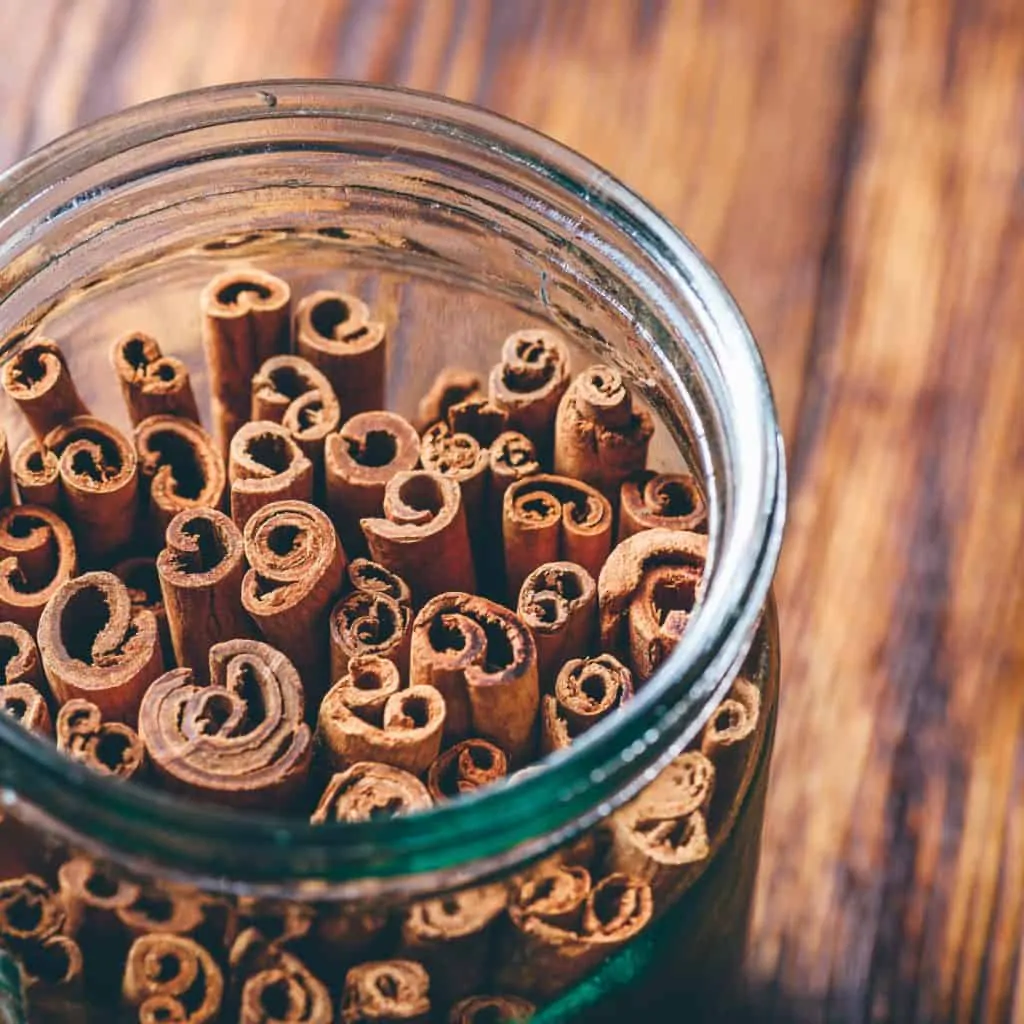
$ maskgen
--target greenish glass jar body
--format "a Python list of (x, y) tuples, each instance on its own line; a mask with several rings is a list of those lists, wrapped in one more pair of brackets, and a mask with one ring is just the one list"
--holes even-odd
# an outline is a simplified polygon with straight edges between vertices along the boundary
[[(665, 471), (689, 464), (702, 480), (709, 509), (709, 570), (703, 600), (678, 647), (628, 706), (535, 772), (414, 817), (316, 828), (289, 820), (221, 811), (89, 774), (0, 715), (0, 879), (34, 873), (57, 890), (62, 866), (77, 857), (95, 866), (97, 900), (134, 887), (129, 909), (110, 909), (112, 954), (73, 984), (62, 985), (60, 955), (26, 964), (34, 1019), (112, 1020), (126, 947), (143, 931), (177, 928), (180, 908), (200, 909), (186, 932), (207, 943), (230, 980), (230, 945), (247, 925), (300, 954), (339, 1004), (345, 971), (354, 963), (403, 954), (402, 921), (415, 903), (493, 883), (508, 887), (537, 865), (601, 859), (616, 814), (694, 743), (742, 671), (760, 690), (761, 718), (734, 806), (711, 837), (712, 855), (634, 936), (540, 984), (519, 985), (547, 1020), (613, 1019), (623, 1008), (685, 998), (695, 1009), (729, 988), (742, 951), (756, 866), (778, 692), (778, 631), (768, 594), (781, 540), (785, 501), (783, 453), (770, 392), (754, 341), (726, 290), (688, 243), (638, 198), (581, 157), (518, 125), (439, 98), (363, 86), (292, 82), (229, 87), (178, 97), (134, 109), (59, 140), (0, 178), (0, 330), (6, 358), (33, 332), (59, 340), (88, 406), (123, 429), (129, 427), (106, 356), (111, 340), (130, 330), (146, 331), (187, 364), (208, 425), (197, 293), (216, 272), (243, 263), (284, 276), (297, 297), (323, 287), (357, 293), (389, 324), (388, 406), (408, 415), (438, 369), (455, 364), (486, 371), (506, 334), (529, 325), (555, 327), (569, 340), (576, 369), (595, 359), (618, 366), (657, 421), (649, 464)], [(485, 966), (472, 983), (488, 992), (514, 990), (505, 967), (517, 940), (504, 911), (487, 929)], [(433, 1019), (444, 1020), (463, 983), (449, 978), (432, 997)], [(0, 412), (13, 451), (25, 432), (9, 402)]]

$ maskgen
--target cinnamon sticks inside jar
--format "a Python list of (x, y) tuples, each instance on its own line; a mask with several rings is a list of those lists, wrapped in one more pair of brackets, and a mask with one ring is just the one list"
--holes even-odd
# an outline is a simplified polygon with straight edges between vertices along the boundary
[(28, 439), (16, 449), (12, 463), (12, 475), (23, 504), (42, 506), (56, 510), (60, 500), (60, 471), (57, 456), (36, 439)]
[(340, 1021), (344, 1024), (427, 1024), (431, 1011), (429, 975), (422, 965), (412, 960), (391, 960), (360, 964), (350, 969), (346, 975), (343, 993)]
[(314, 486), (313, 465), (284, 426), (269, 421), (253, 421), (239, 428), (231, 440), (229, 466), (231, 516), (242, 530), (252, 514), (271, 502), (288, 500), (312, 501)]
[(557, 676), (552, 693), (543, 697), (541, 715), (542, 749), (547, 753), (568, 747), (573, 740), (630, 700), (633, 695), (632, 674), (613, 655), (601, 654), (587, 658), (576, 658), (565, 662)]
[(61, 349), (55, 342), (44, 338), (37, 338), (24, 343), (11, 360), (4, 365), (1, 379), (5, 391), (18, 405), (36, 436), (41, 439), (51, 431), (75, 417), (88, 415), (88, 409), (79, 395)]
[(43, 736), (51, 736), (53, 732), (51, 717), (43, 692), (44, 683), (39, 655), (35, 640), (29, 631), (13, 622), (0, 622), (0, 711), (10, 715), (26, 729)]
[(131, 332), (116, 340), (111, 347), (111, 361), (132, 424), (136, 425), (150, 416), (165, 415), (180, 417), (199, 423), (199, 416), (188, 370), (179, 358), (164, 355), (156, 338), (141, 332)]
[(430, 766), (427, 776), (428, 789), (434, 800), (452, 799), (505, 777), (509, 771), (508, 759), (504, 751), (495, 744), (481, 738), (473, 738), (456, 743), (443, 752)]
[(145, 750), (137, 733), (129, 726), (117, 721), (104, 722), (101, 708), (90, 701), (78, 698), (66, 701), (61, 707), (56, 723), (56, 737), (58, 749), (69, 757), (102, 774), (126, 780), (134, 777), (142, 771), (145, 761)]
[(77, 550), (70, 528), (56, 513), (42, 506), (22, 505), (0, 511), (0, 618), (13, 622), (31, 631), (36, 629), (44, 608), (55, 592), (78, 572)]
[(180, 1021), (190, 1024), (209, 1024), (218, 1020), (224, 992), (222, 972), (210, 954), (203, 946), (185, 937), (160, 932), (139, 937), (128, 951), (122, 990), (124, 1004), (136, 1014), (139, 1022)]
[(310, 822), (314, 824), (324, 824), (331, 821), (355, 822), (406, 814), (429, 808), (433, 804), (429, 792), (417, 777), (399, 768), (375, 762), (357, 762), (344, 771), (334, 775), (325, 789)]
[(618, 540), (621, 541), (644, 529), (664, 528), (707, 533), (707, 511), (702, 493), (695, 478), (690, 473), (658, 473), (645, 470), (631, 476), (621, 484), (620, 494)]

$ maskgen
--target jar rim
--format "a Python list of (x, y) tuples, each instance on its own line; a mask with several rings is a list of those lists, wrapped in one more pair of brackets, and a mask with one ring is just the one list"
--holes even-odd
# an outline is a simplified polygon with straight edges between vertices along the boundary
[(315, 826), (299, 821), (195, 806), (181, 798), (107, 779), (67, 759), (0, 714), (0, 807), (16, 808), (18, 817), (73, 836), (126, 863), (157, 864), (162, 871), (225, 886), (356, 896), (412, 884), (461, 884), (536, 856), (594, 823), (641, 787), (695, 735), (725, 692), (752, 640), (778, 559), (785, 516), (786, 483), (783, 449), (767, 375), (757, 346), (735, 302), (719, 278), (684, 236), (631, 190), (576, 152), (532, 129), (477, 107), (425, 93), (360, 83), (288, 80), (218, 86), (151, 101), (95, 122), (49, 143), (0, 176), (0, 267), (9, 226), (19, 210), (54, 184), (137, 147), (191, 131), (271, 118), (326, 118), (396, 123), (421, 134), (471, 139), (584, 205), (641, 249), (682, 293), (698, 296), (716, 332), (707, 370), (725, 382), (719, 394), (724, 432), (743, 471), (729, 527), (711, 539), (715, 566), (700, 608), (675, 649), (628, 706), (549, 759), (544, 771), (495, 785), (409, 818)]

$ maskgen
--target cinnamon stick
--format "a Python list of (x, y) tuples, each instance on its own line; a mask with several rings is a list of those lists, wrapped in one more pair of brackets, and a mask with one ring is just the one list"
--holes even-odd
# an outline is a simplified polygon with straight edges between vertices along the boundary
[(135, 723), (143, 693), (164, 670), (157, 623), (151, 611), (133, 609), (130, 596), (123, 582), (110, 572), (89, 572), (62, 584), (49, 600), (40, 619), (37, 636), (44, 669), (55, 697), (63, 704), (75, 698), (81, 698), (96, 705), (105, 719)]
[(7, 439), (6, 432), (0, 429), (0, 508), (4, 508), (12, 504), (13, 500), (12, 489), (12, 478), (11, 455)]
[(224, 802), (240, 808), (276, 808), (285, 806), (306, 782), (312, 753), (310, 729), (304, 721), (304, 693), (298, 673), (285, 656), (268, 645), (255, 640), (237, 639), (215, 644), (209, 651), (210, 684), (200, 685), (189, 667), (170, 671), (153, 683), (145, 695), (139, 715), (139, 731), (152, 764), (168, 787), (205, 801)]
[(563, 561), (545, 563), (533, 570), (526, 578), (519, 593), (518, 616), (530, 628), (537, 646), (538, 670), (542, 690), (549, 693), (555, 688), (555, 679), (563, 665), (570, 659), (583, 657), (589, 654), (595, 641), (597, 628), (597, 588), (593, 576), (583, 567), (572, 562)]
[(16, 450), (12, 465), (12, 475), (22, 502), (26, 505), (40, 505), (56, 510), (60, 501), (60, 479), (59, 462), (56, 455), (43, 446), (39, 440), (31, 438), (23, 442)]
[(452, 434), (467, 434), (473, 437), (483, 449), (488, 449), (501, 434), (506, 431), (509, 417), (507, 411), (495, 404), (483, 394), (469, 396), (462, 400), (453, 404), (448, 408), (446, 420)]
[(185, 1024), (204, 1024), (218, 1020), (223, 998), (223, 979), (220, 969), (208, 951), (194, 941), (182, 936), (158, 932), (138, 938), (131, 946), (126, 961), (122, 992), (124, 1005), (135, 1014), (139, 1024), (154, 1024), (158, 1021), (181, 1022)]
[(478, 738), (471, 738), (455, 744), (443, 752), (430, 766), (427, 776), (427, 787), (433, 799), (438, 802), (468, 793), (505, 777), (508, 773), (508, 760), (501, 748), (486, 740)]
[(523, 998), (511, 995), (474, 995), (460, 1001), (451, 1008), (448, 1019), (448, 1024), (494, 1024), (499, 1021), (503, 1024), (527, 1024), (533, 1017), (536, 1011), (534, 1004)]
[(594, 657), (573, 659), (565, 663), (557, 676), (553, 694), (543, 696), (541, 713), (542, 750), (545, 754), (568, 747), (576, 738), (630, 700), (633, 694), (632, 674), (613, 655), (601, 654)]
[(56, 342), (45, 338), (36, 338), (23, 344), (2, 370), (2, 383), (5, 391), (18, 405), (36, 436), (41, 439), (49, 432), (74, 417), (88, 415), (88, 409), (78, 393), (63, 354)]
[(324, 697), (318, 712), (318, 734), (332, 769), (341, 770), (360, 760), (384, 763), (418, 775), (426, 771), (439, 754), (445, 717), (444, 700), (433, 687), (415, 686), (401, 691), (398, 670), (388, 659), (362, 655), (350, 662), (348, 674), (339, 679)]
[(295, 328), (297, 353), (318, 368), (331, 383), (344, 413), (348, 416), (384, 407), (387, 351), (385, 324), (370, 319), (369, 308), (358, 297), (340, 292), (319, 291), (302, 299), (297, 308)]
[(156, 565), (177, 666), (190, 668), (200, 682), (208, 681), (209, 649), (222, 641), (255, 636), (255, 628), (242, 607), (241, 588), (245, 570), (243, 538), (237, 526), (224, 514), (212, 508), (181, 511), (170, 523), (166, 532), (166, 547), (157, 557)]
[(169, 667), (175, 664), (174, 651), (155, 558), (144, 556), (137, 556), (123, 560), (112, 567), (111, 571), (125, 584), (134, 611), (149, 610), (156, 620), (164, 666)]
[(703, 533), (707, 533), (707, 509), (699, 485), (690, 473), (658, 473), (645, 470), (631, 476), (622, 483), (620, 491), (618, 541), (623, 540), (642, 530), (661, 527)]
[(41, 735), (52, 736), (53, 732), (49, 710), (41, 691), (45, 685), (38, 651), (35, 640), (29, 631), (13, 622), (0, 622), (0, 709), (15, 718), (24, 728)]
[(224, 906), (208, 897), (200, 895), (193, 885), (156, 882), (138, 887), (131, 901), (126, 905), (117, 907), (115, 913), (120, 925), (132, 939), (155, 932), (191, 938), (211, 946), (219, 945), (224, 936), (226, 915)]
[(422, 470), (398, 473), (386, 485), (383, 507), (384, 518), (363, 518), (362, 527), (373, 559), (399, 575), (409, 584), (415, 603), (419, 604), (432, 595), (445, 591), (475, 592), (476, 577), (470, 548), (466, 517), (458, 484), (439, 474)]
[(136, 425), (150, 416), (167, 415), (184, 418), (198, 423), (199, 416), (188, 370), (181, 360), (173, 356), (165, 356), (155, 338), (142, 332), (131, 332), (117, 339), (112, 345), (110, 357), (131, 422)]
[(366, 558), (357, 558), (349, 563), (347, 570), (349, 581), (353, 589), (369, 593), (382, 594), (402, 604), (411, 604), (412, 596), (409, 586), (400, 576), (383, 566)]
[(426, 1024), (431, 1012), (429, 975), (422, 965), (412, 960), (395, 960), (362, 963), (351, 968), (346, 975), (343, 993), (340, 1020), (341, 1024)]
[(29, 1017), (33, 1024), (87, 1024), (86, 1008), (82, 1000), (82, 991), (84, 957), (76, 941), (63, 935), (55, 935), (39, 943), (29, 943), (18, 952), (28, 1005)]
[(484, 985), (491, 952), (491, 943), (496, 924), (507, 905), (506, 886), (502, 883), (474, 887), (416, 902), (409, 909), (402, 926), (402, 955), (423, 964), (431, 980), (431, 996), (436, 1002), (451, 1003), (466, 996)]
[(446, 707), (445, 741), (449, 743), (473, 735), (492, 740), (508, 753), (514, 763), (525, 762), (534, 747), (539, 695), (536, 646), (528, 628), (508, 609), (488, 599), (464, 593), (443, 593), (427, 602), (413, 624), (410, 661), (411, 683), (432, 685), (442, 693)]
[(317, 697), (326, 689), (329, 660), (329, 640), (328, 617), (335, 598), (341, 589), (347, 559), (329, 518), (320, 508), (301, 501), (278, 501), (262, 507), (249, 518), (244, 531), (245, 555), (251, 567), (242, 580), (241, 596), (243, 608), (253, 619), (264, 638), (289, 659), (299, 673), (308, 695)]
[(630, 665), (638, 685), (646, 680), (673, 648), (689, 620), (701, 582), (707, 553), (707, 535), (660, 528), (642, 531), (626, 539), (613, 550), (599, 576), (598, 591), (601, 647)]
[[(358, 586), (356, 590), (339, 600), (330, 613), (331, 677), (336, 680), (345, 675), (353, 658), (364, 656), (379, 656), (393, 662), (403, 678), (408, 672), (412, 614), (411, 604), (408, 599), (397, 599), (386, 591)], [(398, 580), (389, 570), (376, 566), (382, 571)], [(401, 580), (404, 593), (409, 594), (408, 587)], [(365, 565), (377, 565), (362, 560)], [(354, 580), (350, 564), (350, 578)]]
[(438, 423), (425, 432), (421, 441), (421, 457), (423, 469), (432, 471), (458, 483), (461, 489), (462, 501), (470, 533), (475, 541), (481, 541), (484, 526), (483, 517), (488, 479), (489, 453), (471, 434), (453, 433), (446, 423)]
[(129, 726), (117, 721), (104, 722), (100, 708), (90, 701), (77, 698), (68, 701), (61, 706), (56, 723), (57, 748), (68, 757), (85, 765), (98, 773), (127, 780), (140, 775), (145, 765), (145, 750), (137, 733)]
[(30, 943), (42, 943), (63, 931), (66, 916), (63, 904), (43, 879), (36, 875), (30, 874), (14, 878), (0, 880), (0, 946), (18, 950)]
[(125, 436), (108, 423), (93, 417), (81, 416), (69, 420), (50, 431), (44, 439), (45, 446), (57, 456), (63, 504), (74, 532), (82, 561), (99, 561), (131, 541), (134, 534), (138, 504), (138, 467), (135, 449)]
[[(497, 437), (488, 450), (490, 478), (487, 493), (484, 530), (489, 538), (500, 538), (502, 534), (503, 504), (506, 491), (517, 480), (539, 473), (541, 469), (533, 442), (523, 434), (515, 431), (505, 431)], [(487, 595), (503, 601), (508, 597), (504, 548), (503, 543), (491, 543), (479, 546), (476, 556), (479, 561), (478, 574)]]
[(357, 415), (346, 421), (338, 433), (327, 438), (325, 445), (325, 462), (327, 507), (347, 551), (354, 553), (365, 551), (366, 543), (360, 525), (361, 518), (381, 515), (386, 485), (398, 472), (415, 469), (420, 459), (420, 440), (411, 424), (397, 413), (375, 410)]
[(140, 894), (139, 886), (119, 875), (102, 870), (98, 863), (89, 857), (79, 856), (63, 863), (58, 870), (58, 883), (61, 900), (66, 912), (65, 932), (73, 937), (83, 936), (108, 943), (115, 942), (120, 929), (117, 912), (130, 907)]
[(710, 805), (709, 816), (712, 826), (717, 826), (735, 808), (737, 800), (741, 798), (754, 767), (754, 753), (761, 714), (761, 694), (757, 686), (749, 680), (737, 678), (727, 697), (721, 703), (705, 726), (701, 736), (701, 750), (714, 765), (718, 782)]
[(288, 500), (312, 501), (314, 485), (313, 465), (284, 426), (268, 421), (248, 422), (236, 432), (230, 443), (229, 475), (231, 516), (241, 530), (257, 510), (272, 502)]
[(515, 600), (528, 574), (539, 565), (560, 560), (575, 562), (597, 579), (610, 550), (612, 542), (612, 507), (600, 492), (584, 483), (551, 474), (538, 474), (516, 481), (509, 486), (504, 495), (502, 527), (509, 597)]
[(422, 432), (438, 422), (446, 422), (449, 410), (455, 405), (480, 395), (483, 387), (483, 378), (474, 371), (458, 367), (446, 367), (437, 374), (428, 390), (419, 401), (417, 409), (417, 426)]
[(358, 762), (331, 778), (311, 818), (313, 824), (324, 824), (330, 822), (357, 822), (412, 813), (429, 808), (432, 804), (431, 797), (423, 783), (414, 775), (393, 766), (370, 762)]
[(208, 283), (200, 297), (203, 345), (209, 372), (215, 438), (222, 455), (227, 453), (229, 444), (237, 431), (250, 417), (250, 381), (259, 368), (271, 356), (286, 352), (289, 346), (291, 293), (288, 284), (275, 276), (253, 269), (223, 272)]
[(533, 441), (542, 457), (546, 458), (551, 453), (556, 413), (559, 403), (569, 384), (569, 353), (563, 339), (554, 332), (532, 328), (518, 331), (508, 336), (502, 345), (501, 360), (491, 371), (489, 379), (489, 397), (493, 403), (507, 412), (509, 427), (526, 435)]
[(555, 430), (555, 472), (586, 482), (599, 489), (611, 500), (617, 502), (621, 485), (627, 477), (645, 468), (649, 443), (653, 432), (653, 421), (646, 411), (636, 408), (618, 370), (601, 364), (590, 366), (575, 378), (559, 404)]

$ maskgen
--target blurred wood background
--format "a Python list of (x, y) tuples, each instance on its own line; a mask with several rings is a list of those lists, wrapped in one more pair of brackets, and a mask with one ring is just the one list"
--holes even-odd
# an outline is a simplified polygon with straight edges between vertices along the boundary
[(585, 153), (643, 194), (695, 240), (735, 292), (766, 352), (788, 445), (792, 484), (790, 528), (777, 586), (783, 622), (784, 690), (750, 963), (756, 1003), (765, 1017), (789, 1020), (1024, 1020), (1024, 244), (1024, 3), (1017, 0), (108, 0), (5, 0), (0, 6), (0, 165), (73, 126), (131, 103), (204, 84), (265, 77), (334, 76), (399, 83), (483, 104), (538, 128)]

